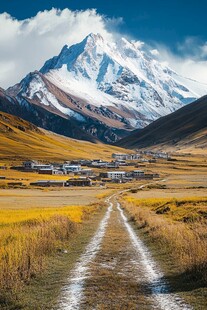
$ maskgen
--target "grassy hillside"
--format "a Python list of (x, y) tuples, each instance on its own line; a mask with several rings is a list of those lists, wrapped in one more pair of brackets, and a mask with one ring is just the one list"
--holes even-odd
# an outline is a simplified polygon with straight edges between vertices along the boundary
[(24, 160), (29, 158), (48, 161), (57, 161), (74, 159), (85, 158), (91, 159), (96, 158), (109, 159), (112, 153), (123, 151), (119, 148), (102, 144), (97, 144), (84, 141), (79, 141), (62, 136), (40, 129), (34, 125), (17, 117), (1, 112), (0, 113), (0, 160)]
[(200, 99), (182, 108), (171, 114), (161, 118), (154, 122), (148, 126), (141, 130), (137, 130), (127, 137), (117, 142), (116, 145), (123, 147), (130, 148), (162, 148), (176, 150), (182, 150), (195, 151), (199, 152), (203, 149), (206, 153), (207, 145), (207, 96), (205, 96)]

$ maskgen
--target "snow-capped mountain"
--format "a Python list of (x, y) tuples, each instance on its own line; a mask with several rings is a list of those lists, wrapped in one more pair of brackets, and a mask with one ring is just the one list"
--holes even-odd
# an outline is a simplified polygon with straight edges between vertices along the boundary
[[(18, 84), (7, 90), (7, 95), (15, 97), (20, 105), (25, 105), (25, 102), (42, 107), (48, 111), (67, 119), (73, 119), (82, 129), (104, 141), (111, 142), (123, 136), (124, 132), (137, 128), (142, 128), (161, 116), (166, 115), (191, 102), (207, 93), (207, 85), (182, 77), (177, 74), (169, 68), (160, 63), (149, 49), (139, 42), (130, 42), (123, 38), (115, 42), (107, 42), (99, 35), (90, 34), (81, 42), (70, 47), (65, 45), (59, 55), (47, 61), (40, 70), (29, 74)], [(99, 133), (100, 126), (103, 130)]]
[(64, 91), (85, 101), (97, 107), (113, 107), (119, 110), (127, 111), (132, 116), (127, 118), (133, 127), (142, 127), (157, 118), (176, 110), (184, 104), (192, 102), (197, 98), (207, 93), (207, 86), (188, 79), (183, 78), (168, 68), (157, 61), (150, 52), (143, 48), (141, 42), (130, 42), (123, 38), (115, 43), (108, 43), (99, 35), (90, 34), (85, 40), (80, 43), (70, 47), (64, 46), (59, 56), (53, 58), (46, 62), (40, 71), (53, 83)]

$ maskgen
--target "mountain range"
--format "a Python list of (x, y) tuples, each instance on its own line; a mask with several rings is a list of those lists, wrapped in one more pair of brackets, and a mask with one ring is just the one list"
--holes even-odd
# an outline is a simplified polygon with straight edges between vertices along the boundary
[(177, 150), (187, 150), (191, 151), (197, 149), (204, 150), (206, 153), (207, 143), (207, 96), (204, 96), (196, 101), (166, 116), (160, 118), (141, 130), (135, 130), (126, 138), (122, 139), (116, 143), (116, 145), (130, 149), (143, 148), (168, 149)]
[(115, 142), (128, 134), (135, 129), (145, 127), (155, 120), (176, 110), (192, 102), (207, 93), (207, 85), (192, 80), (179, 75), (158, 60), (155, 52), (140, 42), (130, 41), (123, 38), (119, 39), (115, 42), (107, 42), (101, 35), (90, 34), (81, 42), (72, 46), (64, 46), (59, 55), (48, 60), (39, 71), (29, 73), (22, 81), (6, 90), (0, 89), (0, 109), (5, 112), (11, 113), (29, 121), (36, 125), (63, 135), (92, 142), (101, 141), (108, 143)]

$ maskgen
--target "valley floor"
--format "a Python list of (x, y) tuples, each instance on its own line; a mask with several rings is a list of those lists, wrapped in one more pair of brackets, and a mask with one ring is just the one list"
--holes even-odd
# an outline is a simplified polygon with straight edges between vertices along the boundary
[[(14, 293), (8, 302), (0, 299), (0, 309), (8, 310), (17, 309), (31, 310), (98, 309), (141, 309), (145, 310), (152, 309), (167, 310), (188, 309), (205, 310), (207, 306), (206, 302), (207, 292), (205, 284), (198, 279), (190, 279), (180, 271), (179, 260), (171, 258), (172, 251), (169, 247), (161, 246), (158, 239), (153, 239), (151, 234), (157, 228), (150, 224), (145, 230), (149, 212), (154, 212), (151, 222), (157, 224), (152, 220), (157, 218), (159, 223), (165, 223), (172, 228), (172, 235), (177, 233), (176, 228), (187, 225), (194, 232), (194, 228), (200, 229), (203, 237), (206, 232), (207, 160), (204, 156), (199, 157), (177, 156), (175, 162), (159, 161), (144, 168), (152, 172), (159, 172), (162, 178), (158, 181), (140, 181), (135, 183), (121, 184), (108, 184), (106, 188), (58, 189), (0, 189), (0, 209), (6, 221), (10, 221), (14, 215), (17, 217), (15, 227), (31, 233), (35, 229), (44, 224), (50, 225), (50, 214), (66, 216), (73, 220), (72, 213), (81, 206), (88, 206), (82, 222), (78, 227), (78, 231), (70, 233), (68, 237), (63, 240), (59, 239), (55, 240), (54, 247), (46, 258), (46, 266), (33, 278), (27, 279), (19, 292)], [(161, 204), (168, 207), (163, 214), (157, 215), (154, 205), (157, 198)], [(1, 222), (2, 239), (7, 231), (12, 237), (13, 231), (6, 222)], [(147, 212), (142, 214), (142, 220), (137, 216), (141, 203), (149, 201), (152, 205), (144, 205), (143, 210)], [(196, 246), (193, 253), (191, 246), (188, 252), (198, 257), (200, 253), (196, 255)], [(27, 216), (33, 214), (37, 218), (33, 221)], [(12, 245), (15, 239), (6, 239)], [(185, 229), (181, 233), (185, 238)], [(63, 213), (66, 207), (68, 214)], [(200, 255), (206, 255), (204, 250)], [(103, 203), (106, 198), (105, 207)], [(56, 237), (59, 238), (59, 232)]]

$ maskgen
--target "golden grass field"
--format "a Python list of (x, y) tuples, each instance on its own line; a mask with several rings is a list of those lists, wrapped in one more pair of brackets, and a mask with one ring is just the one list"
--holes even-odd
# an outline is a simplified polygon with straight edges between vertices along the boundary
[(131, 220), (146, 244), (150, 249), (155, 259), (160, 263), (171, 286), (173, 291), (177, 292), (190, 304), (197, 310), (206, 309), (207, 305), (207, 293), (206, 289), (207, 277), (207, 240), (206, 236), (207, 232), (207, 156), (198, 154), (188, 155), (174, 154), (173, 158), (175, 161), (169, 161), (160, 160), (156, 163), (150, 164), (146, 164), (144, 168), (151, 172), (158, 172), (161, 176), (161, 182), (156, 182), (141, 189), (138, 189), (134, 186), (128, 193), (124, 193), (121, 202)]
[(72, 206), (56, 208), (31, 208), (5, 209), (1, 208), (0, 213), (0, 242), (1, 246), (0, 251), (0, 291), (2, 298), (5, 298), (9, 292), (15, 295), (19, 293), (24, 285), (29, 283), (31, 279), (35, 277), (43, 271), (47, 264), (48, 257), (52, 255), (56, 252), (67, 247), (71, 240), (80, 228), (82, 221), (90, 216), (99, 209), (98, 205), (93, 205), (89, 206)]
[(181, 273), (186, 273), (193, 278), (207, 282), (207, 241), (206, 236), (207, 228), (207, 197), (202, 197), (170, 198), (137, 198), (131, 197), (130, 193), (123, 196), (123, 205), (132, 219), (140, 229), (147, 233), (154, 242), (161, 247), (166, 250), (167, 255), (171, 257), (171, 259), (176, 261), (177, 270)]
[(7, 163), (12, 161), (16, 162), (28, 159), (34, 159), (48, 161), (61, 161), (75, 159), (92, 159), (101, 157), (103, 159), (110, 159), (112, 152), (120, 152), (124, 150), (113, 146), (109, 147), (101, 143), (92, 143), (68, 138), (42, 129), (39, 129), (35, 126), (21, 119), (5, 113), (1, 112), (0, 117), (0, 160), (1, 160)]
[(88, 205), (92, 203), (96, 203), (109, 192), (107, 189), (94, 188), (82, 189), (84, 188), (76, 189), (65, 189), (59, 190), (55, 189), (51, 190), (45, 189), (41, 190), (35, 189), (8, 189), (6, 190), (0, 189), (0, 209), (16, 209), (45, 208), (55, 208), (68, 206), (75, 205), (77, 206), (82, 205)]

